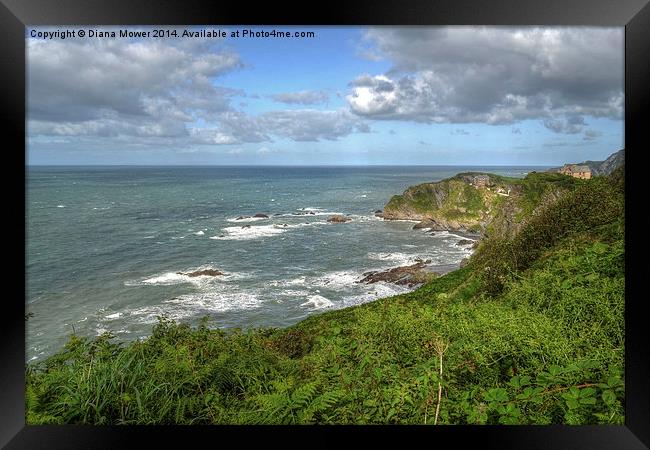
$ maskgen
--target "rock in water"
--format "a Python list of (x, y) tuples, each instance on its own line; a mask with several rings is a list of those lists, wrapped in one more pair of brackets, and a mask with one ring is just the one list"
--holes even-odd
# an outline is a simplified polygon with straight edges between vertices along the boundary
[(393, 283), (399, 285), (406, 285), (410, 287), (423, 283), (438, 276), (437, 273), (423, 271), (424, 267), (432, 261), (430, 260), (424, 261), (420, 260), (413, 265), (397, 267), (383, 271), (377, 271), (367, 272), (363, 274), (364, 278), (356, 282), (370, 284), (380, 282), (380, 281)]
[(344, 223), (350, 221), (351, 219), (342, 215), (334, 215), (327, 219), (328, 222), (335, 223)]
[(412, 229), (414, 230), (421, 229), (429, 229), (436, 230), (437, 232), (438, 225), (434, 220), (428, 219), (426, 219), (414, 225)]
[(224, 273), (214, 269), (203, 269), (205, 270), (200, 270), (192, 272), (186, 273), (181, 272), (177, 272), (177, 274), (183, 275), (191, 277), (206, 276), (217, 276), (224, 275)]
[(258, 213), (253, 216), (255, 218), (269, 218), (269, 216), (265, 214), (261, 213)]
[(466, 239), (461, 239), (455, 244), (458, 246), (464, 246), (471, 245), (475, 242), (474, 241)]
[(466, 266), (469, 262), (469, 258), (463, 258), (460, 263), (460, 268), (462, 268)]

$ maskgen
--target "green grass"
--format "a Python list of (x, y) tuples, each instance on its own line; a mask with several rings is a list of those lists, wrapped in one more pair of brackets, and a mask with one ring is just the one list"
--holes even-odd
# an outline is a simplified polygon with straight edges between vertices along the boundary
[[(513, 188), (519, 193), (505, 200), (503, 196), (494, 195), (488, 196), (488, 191), (474, 188), (469, 182), (476, 173), (468, 172), (434, 183), (425, 183), (408, 188), (403, 195), (394, 195), (384, 208), (384, 212), (401, 212), (402, 215), (412, 213), (451, 220), (470, 221), (476, 221), (489, 209), (495, 210), (506, 201), (514, 203), (520, 211), (516, 218), (518, 222), (530, 216), (535, 209), (546, 199), (559, 195), (564, 192), (573, 190), (586, 181), (556, 173), (532, 172), (523, 178), (513, 178), (490, 174), (490, 183), (493, 189), (500, 188), (506, 189)], [(436, 192), (444, 194), (445, 198), (441, 205), (436, 204), (435, 197)]]
[(91, 341), (73, 335), (64, 349), (44, 362), (27, 366), (27, 423), (153, 424), (286, 423), (515, 424), (567, 424), (624, 423), (624, 242), (622, 182), (602, 178), (579, 183), (555, 204), (535, 213), (518, 235), (506, 241), (484, 242), (468, 266), (432, 280), (414, 292), (313, 316), (287, 329), (226, 330), (210, 329), (206, 321), (196, 328), (161, 318), (148, 339), (127, 344), (115, 342), (108, 334)]

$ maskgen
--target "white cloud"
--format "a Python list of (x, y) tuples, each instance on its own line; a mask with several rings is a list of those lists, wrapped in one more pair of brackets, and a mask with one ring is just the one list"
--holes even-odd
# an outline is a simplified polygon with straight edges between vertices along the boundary
[(369, 132), (369, 126), (362, 120), (345, 110), (328, 111), (312, 110), (273, 111), (260, 115), (257, 121), (260, 127), (268, 133), (298, 141), (334, 140), (355, 132)]
[(585, 130), (583, 138), (583, 140), (588, 141), (593, 141), (597, 139), (598, 137), (602, 136), (602, 132), (601, 132), (597, 130), (593, 130), (589, 129), (590, 130)]
[[(272, 111), (252, 116), (236, 110), (231, 103), (234, 96), (246, 96), (245, 92), (216, 85), (220, 76), (246, 67), (238, 54), (215, 45), (210, 39), (193, 41), (168, 39), (135, 41), (123, 39), (51, 40), (27, 39), (28, 77), (28, 128), (30, 137), (64, 136), (76, 139), (98, 139), (105, 143), (114, 140), (127, 141), (136, 145), (170, 145), (180, 149), (195, 145), (226, 145), (271, 142), (274, 136), (299, 141), (335, 140), (351, 133), (368, 131), (368, 125), (361, 119), (345, 110), (329, 111), (312, 110)], [(328, 94), (324, 91), (300, 91), (274, 95), (275, 100), (286, 103), (307, 105), (327, 102)], [(260, 98), (255, 93), (250, 98)]]
[(623, 115), (623, 29), (599, 28), (576, 28), (436, 27), (382, 28), (366, 30), (363, 41), (392, 62), (393, 67), (385, 74), (360, 76), (350, 83), (351, 92), (346, 98), (353, 112), (360, 116), (376, 119), (404, 120), (429, 123), (465, 123), (510, 124), (527, 119), (547, 119), (547, 128), (561, 132), (578, 132), (579, 124), (560, 125), (557, 120), (573, 120), (577, 117), (591, 116), (620, 119)]
[(317, 91), (303, 91), (283, 93), (276, 94), (269, 96), (274, 100), (278, 102), (289, 104), (312, 105), (326, 103), (330, 97), (324, 90), (319, 90)]
[(553, 119), (549, 118), (542, 120), (545, 127), (557, 133), (572, 134), (577, 134), (583, 131), (584, 126), (586, 125), (583, 117), (579, 116), (572, 116), (567, 118), (559, 119)]

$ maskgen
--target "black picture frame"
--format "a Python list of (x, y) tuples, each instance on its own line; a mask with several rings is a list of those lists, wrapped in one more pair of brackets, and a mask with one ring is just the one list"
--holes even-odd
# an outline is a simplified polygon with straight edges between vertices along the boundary
[[(456, 448), (472, 443), (483, 448), (555, 449), (648, 448), (650, 444), (649, 352), (644, 339), (649, 318), (643, 281), (645, 265), (641, 263), (647, 252), (647, 238), (642, 235), (644, 178), (642, 159), (647, 147), (644, 125), (650, 99), (648, 84), (650, 77), (650, 7), (647, 0), (544, 0), (403, 0), (397, 1), (363, 0), (294, 4), (271, 2), (208, 2), (173, 0), (123, 0), (108, 2), (93, 0), (0, 0), (0, 77), (0, 113), (5, 126), (5, 158), (10, 157), (4, 175), (6, 220), (11, 224), (5, 238), (18, 242), (18, 236), (25, 236), (25, 221), (19, 226), (16, 216), (25, 209), (25, 167), (26, 157), (25, 124), (25, 29), (30, 26), (51, 25), (233, 24), (246, 25), (532, 25), (625, 26), (625, 86), (626, 222), (626, 417), (624, 426), (453, 426), (429, 427), (165, 427), (25, 426), (25, 359), (24, 282), (21, 290), (20, 276), (7, 277), (5, 283), (12, 285), (11, 295), (4, 295), (0, 379), (0, 445), (8, 449), (29, 448), (122, 448), (141, 445), (192, 448), (198, 439), (204, 439), (210, 446), (225, 445), (226, 435), (236, 438), (238, 446), (248, 446), (261, 437), (268, 443), (309, 445), (322, 444), (333, 438), (346, 439), (356, 436), (382, 442), (391, 437), (418, 445), (452, 445)], [(26, 255), (19, 249), (6, 258), (15, 273)]]

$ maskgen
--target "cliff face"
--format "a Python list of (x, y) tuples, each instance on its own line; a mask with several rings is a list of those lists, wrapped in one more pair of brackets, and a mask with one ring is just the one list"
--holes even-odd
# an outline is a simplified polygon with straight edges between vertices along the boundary
[(600, 175), (608, 175), (615, 171), (618, 168), (624, 165), (625, 159), (625, 149), (623, 149), (611, 155), (603, 162), (601, 164), (598, 170)]
[[(604, 161), (584, 161), (576, 164), (579, 165), (585, 165), (590, 168), (592, 175), (596, 176), (607, 175), (611, 174), (616, 169), (624, 164), (625, 148), (611, 155)], [(562, 168), (556, 167), (548, 170), (548, 172), (557, 172)]]
[(418, 228), (429, 228), (435, 231), (463, 231), (500, 236), (514, 235), (537, 208), (554, 202), (568, 189), (580, 181), (560, 174), (532, 173), (523, 179), (509, 178), (492, 174), (470, 173), (463, 173), (445, 180), (412, 186), (405, 190), (403, 194), (393, 196), (385, 206), (381, 216), (388, 220), (419, 220)]
[(431, 228), (435, 230), (460, 230), (478, 232), (483, 232), (490, 221), (499, 205), (510, 195), (516, 195), (517, 188), (511, 183), (505, 182), (503, 178), (492, 175), (473, 173), (464, 173), (448, 179), (437, 182), (425, 183), (407, 188), (402, 195), (394, 195), (383, 210), (383, 218), (388, 219), (405, 219), (422, 221), (421, 227)]

